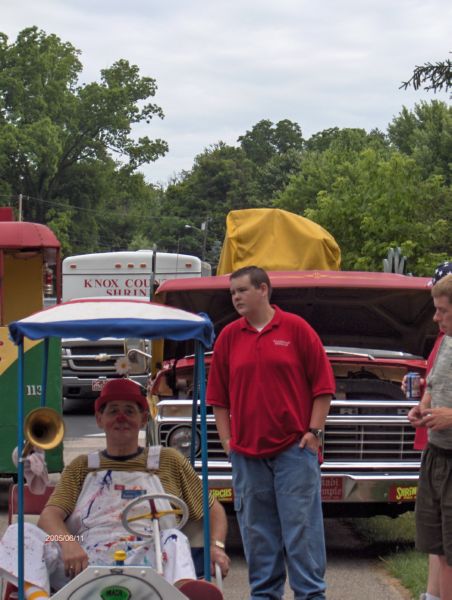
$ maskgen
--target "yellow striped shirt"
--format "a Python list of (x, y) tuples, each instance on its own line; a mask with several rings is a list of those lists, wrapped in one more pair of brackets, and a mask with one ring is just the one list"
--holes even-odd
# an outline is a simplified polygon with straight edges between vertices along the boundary
[[(73, 512), (87, 474), (91, 471), (103, 470), (147, 472), (147, 461), (148, 451), (146, 447), (141, 454), (125, 461), (118, 461), (105, 457), (101, 452), (99, 469), (88, 470), (88, 455), (81, 455), (73, 460), (63, 471), (61, 477), (48, 501), (46, 506), (56, 506), (62, 509), (68, 516)], [(198, 520), (203, 517), (202, 498), (202, 485), (198, 476), (187, 459), (175, 449), (169, 448), (161, 448), (159, 469), (153, 472), (159, 477), (165, 492), (183, 499), (188, 506), (190, 519)], [(213, 502), (213, 497), (209, 496), (209, 508)]]

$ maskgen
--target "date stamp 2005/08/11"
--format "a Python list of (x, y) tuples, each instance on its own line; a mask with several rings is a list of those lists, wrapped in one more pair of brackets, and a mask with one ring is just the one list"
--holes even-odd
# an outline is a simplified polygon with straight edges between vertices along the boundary
[(83, 541), (83, 535), (60, 534), (50, 534), (46, 536), (46, 542), (65, 542), (74, 541), (79, 542), (79, 543)]

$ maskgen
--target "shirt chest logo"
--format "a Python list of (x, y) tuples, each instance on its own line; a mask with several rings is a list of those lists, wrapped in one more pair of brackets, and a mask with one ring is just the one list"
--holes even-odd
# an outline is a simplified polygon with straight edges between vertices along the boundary
[(282, 347), (288, 347), (291, 343), (291, 342), (287, 340), (277, 339), (273, 339), (273, 342), (275, 346)]

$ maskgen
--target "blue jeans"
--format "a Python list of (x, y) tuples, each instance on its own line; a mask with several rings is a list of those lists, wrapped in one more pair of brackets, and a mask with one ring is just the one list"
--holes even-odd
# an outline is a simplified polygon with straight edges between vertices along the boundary
[(320, 488), (320, 471), (317, 454), (308, 449), (300, 449), (297, 443), (274, 457), (263, 459), (250, 458), (235, 452), (231, 453), (235, 507), (248, 566), (251, 600), (279, 600), (283, 597), (286, 574), (286, 562), (290, 585), (294, 593), (295, 600), (324, 600), (326, 586), (324, 580), (326, 558)]

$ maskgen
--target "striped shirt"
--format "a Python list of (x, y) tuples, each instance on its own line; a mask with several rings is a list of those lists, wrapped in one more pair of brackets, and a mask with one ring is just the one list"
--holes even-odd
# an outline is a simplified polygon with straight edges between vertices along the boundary
[[(92, 470), (88, 468), (88, 455), (81, 455), (76, 458), (63, 470), (61, 477), (48, 501), (46, 506), (55, 506), (60, 508), (69, 516), (73, 511), (83, 486), (86, 477), (89, 472), (106, 470), (136, 472), (146, 472), (148, 450), (146, 447), (141, 454), (130, 459), (123, 461), (106, 458), (101, 452), (99, 469)], [(189, 510), (189, 518), (195, 520), (201, 519), (203, 515), (202, 498), (202, 485), (198, 476), (187, 459), (175, 449), (169, 448), (161, 448), (159, 469), (152, 472), (159, 477), (165, 492), (176, 496), (184, 500)], [(213, 503), (214, 499), (210, 495), (209, 502), (209, 508)]]

